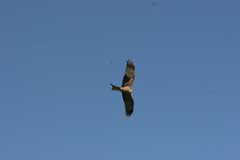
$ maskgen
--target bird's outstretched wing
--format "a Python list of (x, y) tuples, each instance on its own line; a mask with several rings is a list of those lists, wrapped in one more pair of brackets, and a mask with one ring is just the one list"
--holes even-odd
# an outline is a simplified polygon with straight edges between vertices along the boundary
[(131, 87), (134, 81), (135, 77), (135, 67), (134, 63), (130, 60), (128, 60), (127, 63), (124, 76), (122, 82), (122, 88), (123, 86), (127, 86)]
[(131, 93), (127, 92), (122, 92), (122, 97), (124, 102), (126, 115), (129, 116), (131, 116), (132, 112), (133, 114), (134, 106), (134, 101), (132, 96)]
[[(127, 86), (131, 88), (133, 84), (135, 77), (135, 67), (134, 63), (130, 60), (128, 60), (127, 63), (124, 76), (122, 82), (122, 87), (123, 87)], [(122, 92), (122, 96), (124, 103), (125, 107), (126, 115), (129, 116), (133, 113), (134, 107), (134, 101), (132, 96), (130, 92)]]

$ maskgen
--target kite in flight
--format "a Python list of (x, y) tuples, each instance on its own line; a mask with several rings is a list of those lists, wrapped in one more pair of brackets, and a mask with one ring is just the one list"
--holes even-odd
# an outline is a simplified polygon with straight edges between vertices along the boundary
[(131, 116), (133, 112), (134, 108), (134, 101), (132, 95), (133, 90), (132, 87), (135, 77), (135, 66), (132, 60), (128, 59), (130, 60), (127, 60), (126, 68), (125, 69), (125, 73), (123, 78), (121, 87), (111, 84), (112, 88), (112, 90), (116, 91), (120, 91), (122, 94), (122, 98), (124, 102), (125, 108), (126, 116)]

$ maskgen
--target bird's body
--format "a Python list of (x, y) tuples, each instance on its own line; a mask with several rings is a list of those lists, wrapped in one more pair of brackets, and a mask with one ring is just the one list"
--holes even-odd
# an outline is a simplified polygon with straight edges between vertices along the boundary
[(124, 102), (126, 114), (127, 116), (131, 116), (132, 112), (133, 114), (134, 106), (134, 101), (132, 95), (133, 90), (132, 87), (135, 77), (135, 67), (134, 63), (130, 60), (128, 60), (126, 66), (125, 73), (123, 78), (121, 87), (119, 87), (115, 85), (111, 84), (112, 88), (112, 90), (116, 91), (120, 91), (122, 93), (122, 97)]

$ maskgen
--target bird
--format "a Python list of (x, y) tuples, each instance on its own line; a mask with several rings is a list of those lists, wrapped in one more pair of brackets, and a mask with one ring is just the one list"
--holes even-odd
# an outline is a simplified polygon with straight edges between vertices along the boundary
[(134, 100), (132, 95), (133, 91), (133, 83), (135, 79), (135, 66), (134, 62), (130, 59), (128, 59), (126, 63), (125, 72), (123, 77), (121, 86), (117, 86), (113, 84), (110, 84), (112, 88), (112, 91), (120, 91), (122, 95), (122, 97), (124, 104), (125, 108), (125, 112), (126, 116), (130, 117), (132, 114), (134, 110)]

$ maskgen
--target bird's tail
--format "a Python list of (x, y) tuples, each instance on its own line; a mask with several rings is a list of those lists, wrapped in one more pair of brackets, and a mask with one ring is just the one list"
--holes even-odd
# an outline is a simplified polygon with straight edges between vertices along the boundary
[(120, 87), (116, 86), (117, 85), (109, 84), (112, 86), (112, 90), (117, 91), (121, 91)]

